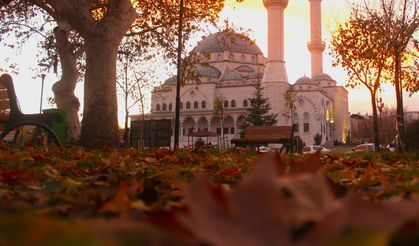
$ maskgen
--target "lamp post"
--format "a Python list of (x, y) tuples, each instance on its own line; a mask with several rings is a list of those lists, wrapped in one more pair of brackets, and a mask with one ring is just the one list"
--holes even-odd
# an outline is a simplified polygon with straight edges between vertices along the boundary
[(42, 83), (41, 85), (41, 89), (40, 102), (40, 106), (39, 113), (42, 113), (42, 109), (43, 93), (44, 83), (46, 75), (45, 74), (41, 74)]
[(179, 13), (178, 39), (177, 65), (177, 79), (176, 88), (175, 117), (175, 121), (174, 142), (174, 148), (177, 149), (179, 148), (179, 144), (180, 112), (180, 97), (181, 75), (181, 62), (182, 46), (182, 42), (183, 20), (183, 0), (180, 0)]

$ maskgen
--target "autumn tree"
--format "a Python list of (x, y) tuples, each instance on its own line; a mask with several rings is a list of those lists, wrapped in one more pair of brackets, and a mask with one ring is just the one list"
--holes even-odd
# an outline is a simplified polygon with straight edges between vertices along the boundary
[[(65, 23), (55, 23), (51, 17), (45, 14), (41, 14), (33, 7), (16, 2), (4, 6), (0, 10), (0, 19), (2, 23), (0, 27), (0, 32), (3, 38), (0, 41), (4, 46), (18, 50), (22, 49), (25, 43), (35, 40), (39, 40), (38, 45), (39, 49), (38, 58), (38, 62), (42, 65), (38, 71), (42, 73), (52, 70), (56, 73), (60, 72), (61, 78), (53, 85), (54, 101), (57, 107), (66, 111), (67, 138), (67, 142), (71, 143), (77, 141), (80, 135), (80, 122), (78, 114), (80, 103), (74, 92), (76, 85), (83, 70), (79, 59), (83, 53), (83, 41), (77, 33), (69, 29)], [(9, 39), (6, 37), (14, 37)]]
[[(39, 1), (19, 0), (1, 1), (0, 3), (0, 11), (1, 15), (15, 12), (25, 16), (29, 8), (34, 13), (40, 10), (52, 17), (56, 23), (64, 23), (77, 32), (83, 38), (86, 57), (86, 68), (84, 88), (84, 104), (81, 134), (81, 144), (87, 147), (110, 147), (119, 145), (117, 118), (116, 79), (116, 58), (119, 45), (123, 37), (127, 35), (143, 37), (142, 44), (156, 45), (163, 41), (168, 49), (175, 47), (178, 22), (179, 2), (155, 1), (135, 1), (123, 0), (57, 1), (53, 0)], [(187, 31), (185, 35), (190, 35), (192, 31), (197, 29), (199, 21), (214, 22), (223, 7), (223, 0), (207, 0), (205, 1), (185, 1), (185, 8), (184, 26)]]
[(391, 66), (389, 70), (390, 79), (395, 87), (397, 107), (397, 126), (399, 130), (399, 135), (402, 147), (404, 142), (404, 123), (403, 100), (403, 89), (409, 90), (411, 94), (419, 90), (419, 85), (419, 48), (417, 35), (419, 24), (419, 0), (379, 0), (378, 8), (371, 8), (373, 5), (366, 3), (363, 8), (368, 15), (369, 20), (380, 30), (382, 40), (383, 39), (387, 44), (381, 47), (380, 52), (389, 52), (391, 57)]
[(244, 117), (244, 126), (274, 126), (277, 122), (277, 114), (269, 113), (271, 109), (271, 106), (267, 98), (263, 97), (263, 88), (259, 81), (255, 86), (255, 91), (252, 98), (249, 98), (250, 104), (251, 107), (247, 109), (248, 113)]
[(385, 71), (388, 67), (388, 63), (389, 53), (382, 47), (387, 45), (386, 41), (382, 39), (381, 32), (377, 26), (372, 22), (368, 18), (364, 13), (353, 7), (349, 20), (339, 26), (336, 31), (332, 34), (331, 53), (334, 59), (334, 66), (340, 65), (347, 73), (349, 77), (346, 86), (355, 87), (361, 84), (367, 88), (371, 97), (371, 103), (373, 114), (374, 143), (378, 151), (380, 147), (379, 130), (377, 104), (377, 96)]

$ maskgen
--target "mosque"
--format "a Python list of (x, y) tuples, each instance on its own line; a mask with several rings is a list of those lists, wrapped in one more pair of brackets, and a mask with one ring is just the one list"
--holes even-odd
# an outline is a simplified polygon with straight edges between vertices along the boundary
[[(345, 143), (349, 130), (348, 92), (327, 74), (323, 73), (322, 55), (325, 48), (325, 43), (322, 39), (321, 20), (321, 0), (310, 0), (310, 24), (311, 38), (307, 46), (311, 56), (311, 77), (304, 76), (291, 84), (288, 80), (284, 55), (284, 11), (288, 4), (288, 0), (262, 0), (268, 14), (268, 53), (267, 59), (257, 45), (248, 38), (244, 37), (240, 34), (233, 34), (233, 39), (222, 32), (212, 34), (200, 41), (191, 53), (205, 60), (210, 66), (195, 64), (195, 70), (199, 75), (199, 82), (195, 80), (186, 81), (180, 92), (180, 146), (191, 145), (189, 136), (194, 132), (201, 131), (216, 132), (218, 136), (209, 137), (212, 143), (219, 143), (219, 136), (224, 135), (227, 147), (230, 139), (238, 135), (244, 122), (243, 117), (251, 106), (249, 99), (253, 97), (256, 83), (262, 83), (264, 97), (268, 98), (273, 112), (277, 114), (277, 125), (294, 125), (295, 135), (300, 136), (306, 145), (314, 145), (314, 136), (319, 133), (322, 137), (322, 144), (329, 145), (336, 141)], [(161, 86), (154, 88), (152, 93), (151, 112), (145, 116), (145, 120), (158, 120), (163, 119), (170, 120), (173, 129), (174, 123), (176, 84), (176, 75), (166, 80)], [(295, 92), (294, 103), (296, 107), (293, 117), (285, 116), (288, 111), (285, 105), (284, 93), (291, 87)], [(214, 113), (214, 103), (217, 98), (221, 100), (225, 110), (223, 123)], [(141, 116), (131, 116), (132, 121), (138, 120)], [(173, 145), (173, 134), (171, 134), (171, 145)]]

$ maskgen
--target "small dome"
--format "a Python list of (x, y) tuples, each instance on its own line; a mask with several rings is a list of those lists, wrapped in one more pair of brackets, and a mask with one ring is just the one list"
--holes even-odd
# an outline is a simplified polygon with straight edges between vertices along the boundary
[(177, 76), (172, 76), (163, 83), (165, 85), (176, 85), (177, 81)]
[(304, 76), (298, 79), (295, 83), (296, 84), (315, 84), (313, 80), (310, 78), (304, 75)]
[(330, 81), (334, 81), (331, 76), (325, 73), (320, 73), (322, 74), (318, 74), (314, 76), (313, 75), (313, 80), (316, 81), (326, 80)]
[(199, 75), (212, 77), (216, 77), (219, 78), (221, 76), (221, 72), (217, 69), (213, 67), (208, 67), (200, 65), (197, 65), (196, 70), (197, 71)]
[(225, 80), (241, 80), (243, 78), (241, 74), (236, 71), (232, 70), (233, 71), (230, 71), (224, 75), (222, 79)]
[(236, 33), (232, 32), (217, 32), (205, 38), (199, 42), (192, 52), (198, 53), (203, 52), (222, 52), (226, 51), (242, 53), (255, 54), (262, 54), (260, 48), (248, 37), (241, 34)]

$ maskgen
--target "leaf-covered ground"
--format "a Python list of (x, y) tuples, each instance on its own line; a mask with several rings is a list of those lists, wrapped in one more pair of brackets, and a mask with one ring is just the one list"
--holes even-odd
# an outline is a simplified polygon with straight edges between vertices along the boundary
[(215, 149), (170, 151), (166, 150), (131, 150), (127, 149), (89, 150), (78, 148), (47, 149), (36, 147), (19, 148), (0, 144), (0, 245), (213, 245), (419, 245), (419, 154), (372, 153), (347, 155), (334, 154), (294, 155), (285, 156), (273, 153), (263, 155), (248, 149), (219, 151)]

